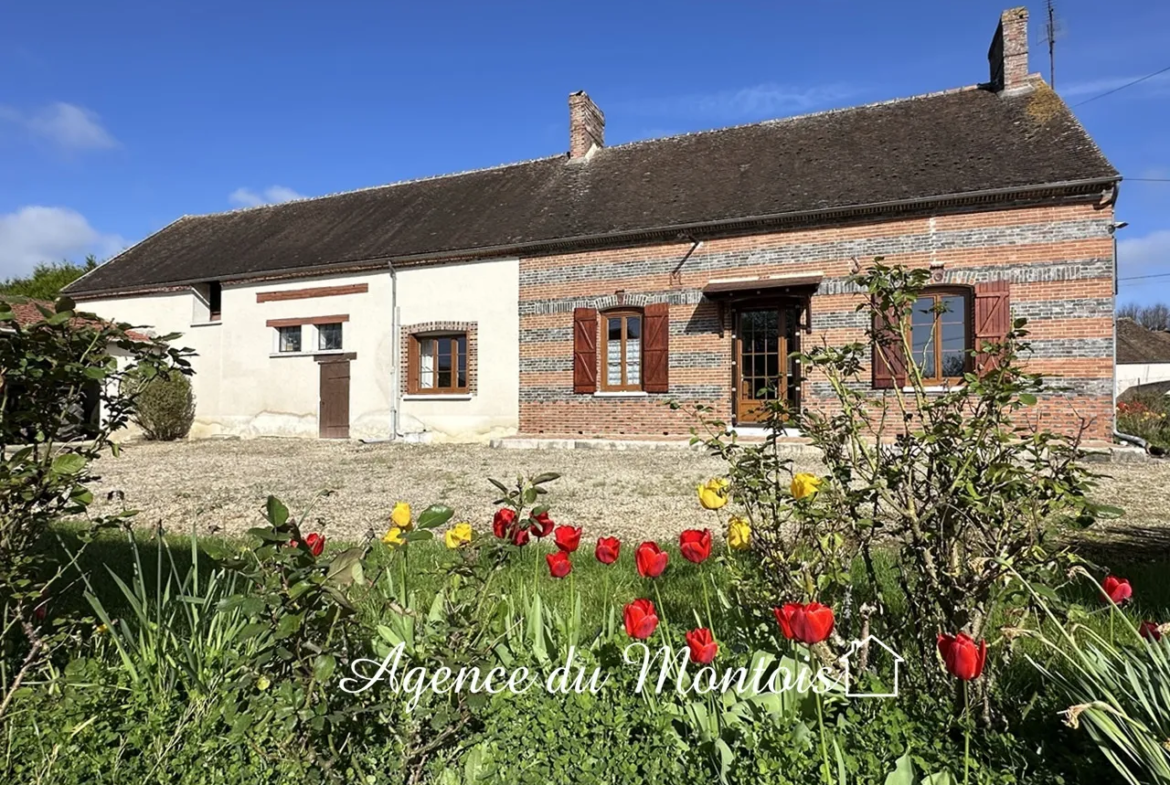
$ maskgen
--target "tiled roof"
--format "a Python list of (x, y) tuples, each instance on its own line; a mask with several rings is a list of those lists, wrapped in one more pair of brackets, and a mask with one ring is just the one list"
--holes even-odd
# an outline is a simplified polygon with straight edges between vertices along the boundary
[(1170, 363), (1170, 332), (1150, 330), (1130, 318), (1118, 318), (1117, 323), (1117, 364), (1149, 364)]
[(719, 224), (1074, 182), (1108, 182), (1118, 175), (1060, 98), (1040, 81), (1034, 89), (1011, 95), (970, 88), (830, 112), (602, 148), (583, 160), (559, 156), (499, 167), (218, 214), (181, 218), (68, 287), (71, 294), (88, 294), (296, 272), (316, 268), (390, 259), (516, 253), (519, 249), (569, 245)]
[[(54, 304), (47, 301), (27, 299), (21, 302), (5, 300), (15, 316), (15, 320), (22, 328), (27, 328), (45, 319), (38, 305), (46, 309), (50, 314), (54, 313)], [(70, 326), (77, 327), (99, 323), (96, 317), (87, 319), (85, 313), (70, 320)], [(144, 334), (132, 330), (126, 332), (129, 338), (136, 341), (146, 341), (150, 338)]]

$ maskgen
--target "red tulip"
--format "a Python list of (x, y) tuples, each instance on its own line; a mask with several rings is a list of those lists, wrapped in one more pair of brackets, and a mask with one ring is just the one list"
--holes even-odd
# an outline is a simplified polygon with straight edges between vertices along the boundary
[(555, 524), (549, 515), (546, 511), (532, 517), (534, 524), (532, 527), (532, 534), (539, 538), (547, 537), (553, 531)]
[(831, 609), (819, 603), (814, 602), (806, 605), (789, 603), (780, 608), (774, 608), (774, 614), (781, 629), (786, 638), (810, 645), (822, 642), (828, 638), (834, 626), (834, 617)]
[(637, 599), (625, 606), (624, 611), (624, 623), (627, 634), (636, 639), (645, 640), (652, 635), (658, 624), (658, 619), (653, 603), (647, 599)]
[(517, 527), (512, 533), (511, 537), (514, 545), (522, 547), (528, 544), (530, 537), (530, 529)]
[(511, 526), (516, 516), (515, 511), (510, 508), (500, 508), (495, 514), (493, 520), (493, 532), (496, 537), (500, 539), (505, 539), (508, 535)]
[(1128, 580), (1110, 575), (1106, 577), (1103, 582), (1102, 587), (1110, 600), (1116, 604), (1121, 604), (1128, 600), (1132, 597), (1132, 588)]
[(1162, 635), (1159, 625), (1149, 621), (1143, 621), (1139, 627), (1139, 632), (1142, 637), (1152, 641), (1161, 641)]
[(554, 539), (558, 549), (567, 553), (575, 552), (579, 547), (581, 535), (581, 528), (562, 525), (556, 528), (554, 535)]
[(682, 556), (689, 561), (698, 564), (703, 562), (711, 555), (712, 539), (711, 531), (707, 529), (701, 531), (692, 529), (682, 532), (680, 539), (680, 548)]
[(978, 678), (983, 672), (986, 660), (987, 646), (985, 641), (976, 642), (966, 634), (960, 633), (956, 635), (939, 634), (937, 640), (939, 649), (949, 673), (959, 679), (967, 681)]
[(569, 556), (567, 552), (558, 550), (545, 556), (548, 564), (551, 577), (556, 578), (563, 578), (569, 574), (572, 570), (572, 565)]
[(598, 561), (607, 565), (614, 563), (619, 557), (621, 543), (619, 539), (615, 537), (603, 537), (598, 539), (595, 551), (595, 555)]
[(639, 545), (635, 553), (637, 572), (643, 577), (655, 578), (661, 575), (667, 565), (669, 555), (659, 547), (656, 542), (648, 541)]
[(325, 544), (326, 538), (322, 535), (315, 533), (310, 533), (305, 538), (305, 543), (311, 554), (315, 557), (320, 555), (323, 551)]
[(686, 642), (689, 649), (691, 661), (700, 664), (710, 664), (718, 653), (718, 644), (714, 641), (711, 631), (705, 628), (700, 628), (685, 633)]

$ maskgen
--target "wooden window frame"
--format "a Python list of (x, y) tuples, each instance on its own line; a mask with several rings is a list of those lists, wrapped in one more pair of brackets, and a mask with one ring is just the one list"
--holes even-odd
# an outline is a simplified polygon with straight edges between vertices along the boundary
[[(467, 331), (444, 331), (446, 332), (410, 334), (408, 344), (408, 378), (407, 393), (411, 395), (470, 395), (471, 367), (471, 341)], [(422, 384), (421, 349), (424, 342), (432, 341), (436, 342), (443, 339), (453, 340), (452, 385), (447, 387), (430, 386), (425, 388)], [(459, 365), (458, 338), (463, 338), (464, 376), (464, 385), (458, 386), (458, 373)], [(433, 380), (437, 383), (438, 368), (436, 363), (432, 370)], [(437, 342), (433, 357), (438, 358)]]
[[(345, 335), (344, 322), (324, 322), (314, 325), (314, 331), (317, 345), (316, 352), (321, 353), (341, 352), (344, 351), (345, 341)], [(326, 349), (321, 346), (322, 340), (322, 327), (337, 327), (340, 332), (340, 337), (341, 345), (334, 349)]]
[[(601, 358), (601, 372), (598, 381), (598, 389), (602, 392), (643, 392), (645, 369), (645, 346), (644, 342), (645, 328), (645, 315), (641, 309), (625, 308), (617, 308), (599, 313), (599, 330), (600, 334), (599, 351)], [(621, 383), (614, 385), (608, 384), (609, 344), (609, 332), (608, 321), (612, 318), (622, 318), (620, 343)], [(640, 324), (638, 341), (640, 346), (639, 357), (639, 381), (635, 384), (628, 383), (627, 353), (628, 341), (628, 321), (629, 317), (638, 317)]]
[[(925, 288), (919, 295), (919, 299), (930, 297), (934, 299), (936, 309), (941, 298), (957, 296), (963, 298), (963, 321), (965, 329), (964, 360), (964, 373), (970, 372), (973, 368), (972, 350), (974, 346), (974, 298), (972, 290), (968, 287), (956, 286), (938, 286)], [(935, 376), (922, 376), (922, 384), (932, 386), (951, 385), (963, 382), (963, 376), (941, 376), (942, 367), (941, 312), (936, 311), (932, 330)], [(910, 363), (916, 364), (916, 357), (913, 350), (913, 307), (907, 318), (907, 325), (910, 342), (911, 354), (907, 369)]]

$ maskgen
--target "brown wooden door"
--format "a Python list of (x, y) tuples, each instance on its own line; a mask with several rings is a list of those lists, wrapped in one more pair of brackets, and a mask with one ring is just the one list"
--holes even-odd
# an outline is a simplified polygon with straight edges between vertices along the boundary
[(773, 400), (787, 400), (792, 407), (799, 407), (800, 370), (797, 362), (788, 355), (799, 350), (799, 307), (787, 305), (745, 306), (737, 311), (734, 353), (735, 365), (735, 394), (734, 407), (737, 423), (761, 422), (767, 418), (766, 403)]
[(348, 359), (320, 362), (319, 437), (326, 438), (345, 439), (349, 438), (349, 398), (350, 364)]

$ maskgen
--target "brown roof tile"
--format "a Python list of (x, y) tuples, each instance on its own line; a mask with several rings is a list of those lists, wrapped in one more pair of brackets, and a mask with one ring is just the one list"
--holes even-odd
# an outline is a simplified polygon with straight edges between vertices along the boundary
[(1041, 82), (1034, 91), (1009, 96), (971, 88), (806, 116), (602, 148), (583, 162), (559, 156), (494, 168), (213, 215), (181, 218), (68, 287), (71, 294), (87, 294), (283, 272), (381, 259), (499, 252), (536, 245), (732, 221), (1078, 181), (1112, 180), (1118, 175), (1059, 97)]
[(1161, 331), (1150, 330), (1130, 318), (1117, 318), (1117, 364), (1147, 364), (1170, 363), (1170, 333)]

